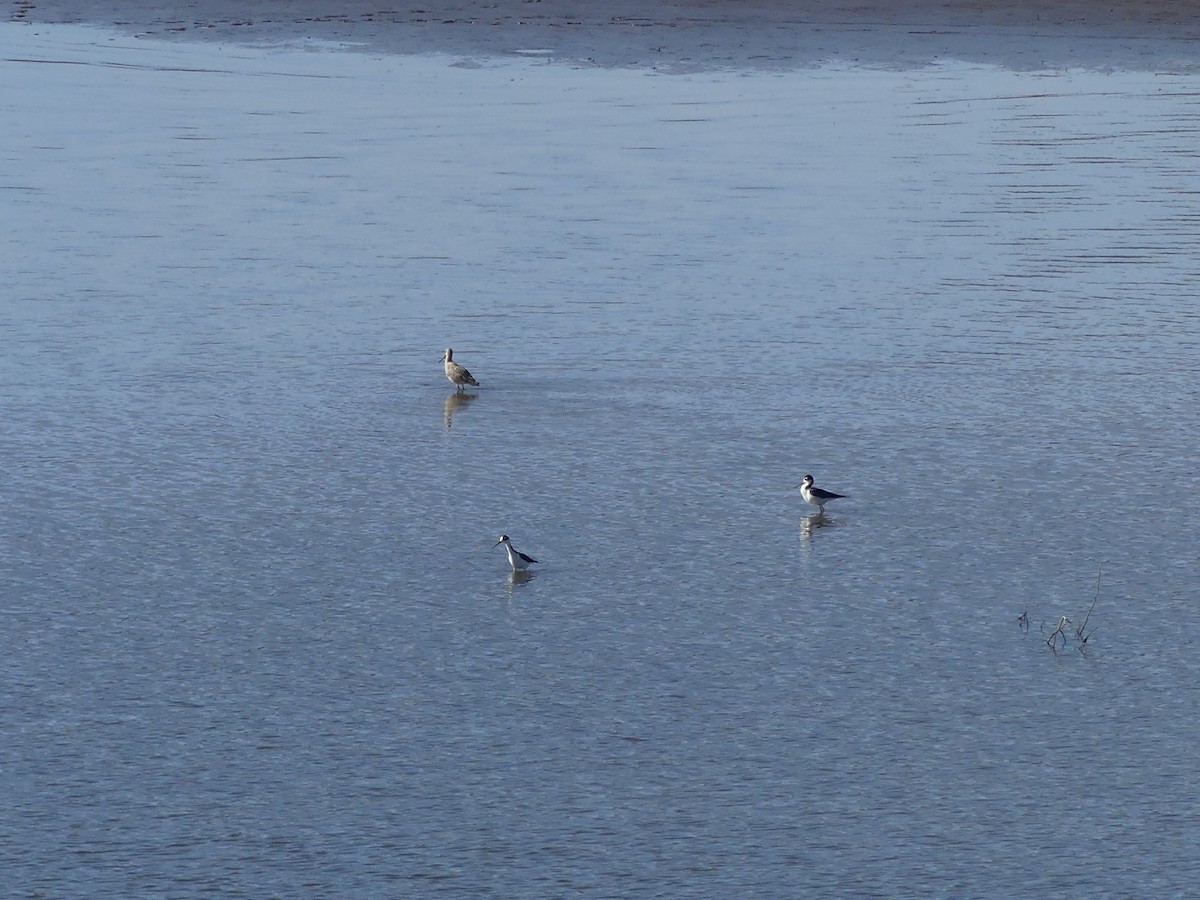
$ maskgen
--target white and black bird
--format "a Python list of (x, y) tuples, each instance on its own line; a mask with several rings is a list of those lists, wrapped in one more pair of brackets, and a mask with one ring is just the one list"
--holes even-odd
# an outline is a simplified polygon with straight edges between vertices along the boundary
[(453, 361), (453, 350), (449, 347), (445, 349), (443, 359), (445, 376), (461, 391), (466, 385), (479, 386), (478, 382), (465, 367)]
[(844, 499), (846, 495), (837, 494), (814, 486), (814, 480), (812, 474), (806, 474), (799, 486), (803, 499), (810, 504), (818, 507), (823, 514), (826, 504), (837, 499)]
[(526, 570), (532, 564), (539, 562), (530, 556), (515, 549), (512, 545), (508, 534), (502, 534), (498, 542), (492, 547), (503, 545), (507, 552), (509, 564), (514, 572)]

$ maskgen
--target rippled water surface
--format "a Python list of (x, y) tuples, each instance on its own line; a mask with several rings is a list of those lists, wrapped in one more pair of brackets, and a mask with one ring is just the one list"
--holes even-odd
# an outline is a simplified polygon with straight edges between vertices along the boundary
[[(6, 470), (0, 516), (1, 866), (14, 896), (408, 896), (1161, 895), (1195, 888), (1200, 753), (1196, 591), (1200, 326), (1200, 80), (1185, 74), (1003, 71), (950, 64), (909, 72), (830, 67), (775, 74), (658, 75), (546, 63), (368, 56), (329, 51), (162, 45), (78, 28), (0, 29), (0, 213), (7, 271), (0, 297), (0, 443)], [(804, 472), (849, 497), (818, 518), (795, 490)], [(446, 345), (483, 385), (459, 396), (440, 373)], [(499, 533), (543, 562), (529, 579), (510, 579)], [(1045, 642), (1062, 615), (1083, 624), (1089, 641)]]

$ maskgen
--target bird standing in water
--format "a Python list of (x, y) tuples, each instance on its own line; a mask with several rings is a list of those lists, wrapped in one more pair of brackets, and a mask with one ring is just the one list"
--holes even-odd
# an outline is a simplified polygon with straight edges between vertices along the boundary
[(508, 534), (502, 534), (498, 542), (493, 547), (503, 544), (507, 552), (509, 562), (514, 572), (527, 570), (530, 565), (539, 562), (530, 556), (515, 549), (512, 545)]
[(810, 504), (818, 507), (821, 513), (825, 512), (824, 508), (827, 503), (837, 499), (843, 499), (846, 495), (837, 494), (814, 486), (814, 480), (812, 474), (806, 474), (799, 486), (803, 499)]
[(453, 350), (449, 347), (445, 349), (443, 359), (445, 376), (461, 391), (466, 385), (479, 386), (478, 382), (465, 367), (453, 361)]

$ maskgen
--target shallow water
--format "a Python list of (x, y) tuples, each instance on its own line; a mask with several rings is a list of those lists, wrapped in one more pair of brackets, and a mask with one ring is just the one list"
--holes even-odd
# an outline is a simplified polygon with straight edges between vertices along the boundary
[[(0, 814), (0, 861), (14, 895), (431, 895), (1159, 894), (1189, 890), (1197, 878), (1196, 495), (1199, 81), (1188, 75), (1066, 72), (1031, 74), (950, 64), (908, 72), (829, 67), (776, 74), (665, 75), (517, 62), (366, 56), (315, 49), (163, 45), (76, 28), (0, 28), (7, 284), (0, 307), (0, 446), (9, 465), (0, 523), (5, 811)], [(849, 497), (818, 520), (794, 490), (804, 472)], [(1082, 623), (1091, 605), (1087, 651), (1045, 645), (1061, 614)], [(456, 396), (437, 363), (447, 344), (484, 386)], [(496, 540), (502, 530), (543, 565), (513, 581)]]

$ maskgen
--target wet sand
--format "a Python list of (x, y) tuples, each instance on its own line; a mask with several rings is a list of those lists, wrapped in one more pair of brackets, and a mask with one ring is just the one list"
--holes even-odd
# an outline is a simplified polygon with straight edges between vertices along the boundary
[(371, 52), (452, 54), (471, 58), (517, 54), (541, 55), (572, 64), (646, 67), (678, 72), (724, 68), (788, 68), (833, 62), (888, 67), (922, 66), (944, 58), (1030, 70), (1073, 68), (1191, 71), (1200, 65), (1200, 2), (1118, 2), (1099, 4), (1082, 0), (990, 3), (926, 0), (892, 3), (876, 0), (714, 2), (658, 0), (611, 0), (589, 3), (564, 0), (480, 0), (476, 2), (332, 3), (327, 0), (295, 0), (248, 4), (226, 0), (196, 0), (183, 6), (138, 0), (98, 2), (79, 0), (15, 0), (9, 3), (9, 21), (111, 25), (145, 37), (267, 43), (313, 40), (353, 43)]

